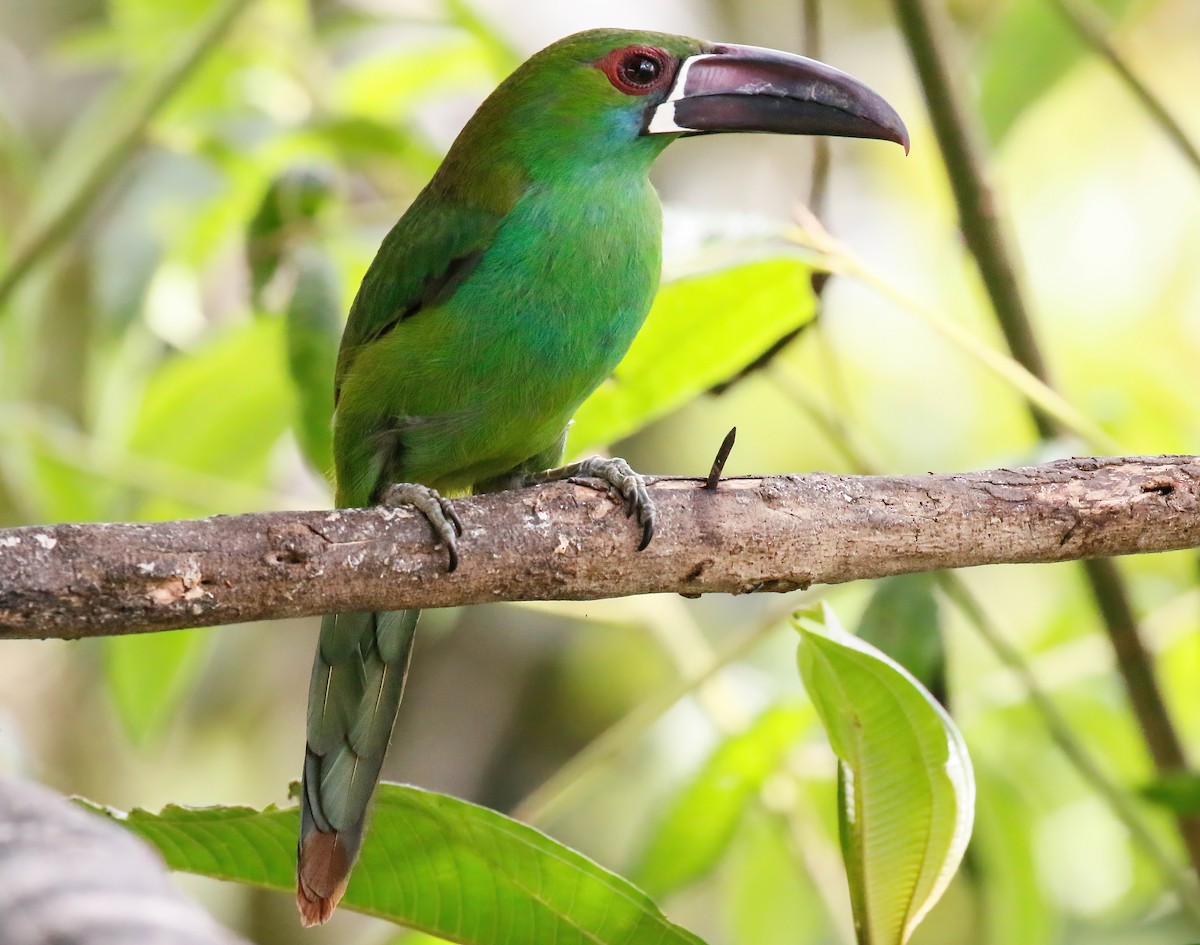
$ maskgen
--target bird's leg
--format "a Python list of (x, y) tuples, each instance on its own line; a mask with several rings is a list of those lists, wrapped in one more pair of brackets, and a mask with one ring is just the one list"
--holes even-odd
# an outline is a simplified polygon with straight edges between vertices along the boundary
[(463, 534), (463, 525), (451, 502), (435, 490), (427, 486), (415, 483), (396, 483), (387, 487), (381, 495), (379, 504), (386, 506), (411, 506), (423, 515), (447, 550), (449, 558), (448, 572), (454, 572), (458, 566), (457, 538)]
[(596, 456), (560, 467), (528, 474), (524, 478), (525, 484), (532, 485), (584, 477), (602, 480), (618, 493), (626, 505), (627, 515), (635, 516), (642, 529), (642, 539), (638, 547), (638, 551), (645, 550), (653, 536), (656, 512), (643, 477), (632, 469), (624, 459), (600, 457)]
[(567, 434), (565, 429), (555, 443), (503, 474), (475, 484), (473, 491), (478, 494), (523, 488), (528, 486), (583, 477), (603, 480), (607, 487), (615, 490), (626, 504), (628, 515), (635, 515), (642, 528), (642, 539), (638, 550), (644, 550), (653, 536), (656, 513), (643, 477), (634, 471), (624, 459), (595, 457), (560, 467), (546, 468), (560, 461), (564, 450)]

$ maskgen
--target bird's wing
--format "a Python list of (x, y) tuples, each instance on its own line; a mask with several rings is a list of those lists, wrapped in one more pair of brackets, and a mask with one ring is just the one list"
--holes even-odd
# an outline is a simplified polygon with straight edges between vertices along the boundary
[(383, 337), (422, 310), (443, 303), (472, 271), (494, 239), (502, 217), (485, 209), (436, 203), (420, 198), (385, 238), (362, 283), (351, 309), (339, 352), (335, 384), (335, 400), (356, 357), (362, 348)]

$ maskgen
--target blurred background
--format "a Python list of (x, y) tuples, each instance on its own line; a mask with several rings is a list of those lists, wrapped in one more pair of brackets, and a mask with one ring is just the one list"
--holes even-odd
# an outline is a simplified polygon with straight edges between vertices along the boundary
[[(827, 176), (810, 140), (728, 136), (678, 142), (654, 171), (666, 210), (666, 278), (673, 279), (769, 256), (821, 266), (794, 228), (809, 207), (859, 273), (820, 279), (819, 317), (763, 366), (721, 391), (700, 395), (609, 445), (642, 472), (703, 475), (728, 428), (740, 431), (727, 473), (952, 471), (1024, 464), (1097, 449), (1082, 438), (1041, 439), (1020, 396), (927, 324), (930, 311), (1004, 351), (1003, 337), (957, 225), (958, 213), (905, 38), (884, 0), (682, 0), (556, 3), (551, 0), (44, 0), (0, 0), (0, 524), (171, 518), (329, 505), (320, 459), (326, 348), (381, 237), (419, 190), (474, 107), (517, 62), (559, 36), (594, 25), (641, 27), (819, 54), (882, 92), (909, 122), (912, 155), (876, 142), (831, 141)], [(800, 595), (495, 606), (426, 613), (386, 776), (513, 811), (619, 872), (629, 872), (672, 801), (727, 739), (752, 731), (764, 710), (784, 711), (794, 731), (741, 800), (736, 825), (688, 880), (656, 891), (671, 917), (716, 944), (845, 943), (848, 911), (834, 829), (834, 763), (798, 684), (788, 612), (821, 595), (854, 627), (864, 611), (902, 631), (908, 619), (946, 662), (947, 697), (975, 758), (980, 786), (977, 834), (967, 866), (916, 941), (1168, 945), (1200, 940), (1179, 910), (1170, 882), (1095, 784), (1063, 755), (1063, 738), (1090, 756), (1183, 870), (1187, 860), (1172, 813), (1196, 807), (1194, 782), (1158, 783), (1081, 567), (997, 567), (961, 575), (990, 621), (1069, 725), (1058, 734), (976, 625), (924, 584), (820, 588)], [(1069, 401), (1126, 453), (1197, 453), (1200, 437), (1200, 166), (1051, 0), (948, 0), (943, 42), (981, 141), (1051, 378)], [(300, 763), (315, 619), (102, 641), (5, 643), (0, 649), (0, 769), (117, 807), (284, 803)], [(1200, 568), (1193, 553), (1124, 560), (1118, 565), (1185, 752), (1200, 744)], [(1194, 0), (1075, 0), (1190, 138), (1200, 141), (1200, 5)], [(221, 920), (263, 945), (297, 940), (290, 896), (182, 877)], [(305, 941), (388, 943), (406, 936), (379, 921), (344, 913)], [(795, 322), (812, 313), (806, 276)]]

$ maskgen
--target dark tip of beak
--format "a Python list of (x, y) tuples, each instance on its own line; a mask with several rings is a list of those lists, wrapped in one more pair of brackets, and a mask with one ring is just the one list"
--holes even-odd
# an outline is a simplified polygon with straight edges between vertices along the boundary
[(724, 45), (714, 47), (712, 52), (685, 61), (669, 98), (658, 107), (646, 130), (669, 130), (672, 122), (680, 133), (706, 133), (740, 131), (870, 138), (895, 142), (909, 152), (910, 138), (902, 119), (885, 99), (860, 81), (825, 64), (801, 56), (755, 47)]

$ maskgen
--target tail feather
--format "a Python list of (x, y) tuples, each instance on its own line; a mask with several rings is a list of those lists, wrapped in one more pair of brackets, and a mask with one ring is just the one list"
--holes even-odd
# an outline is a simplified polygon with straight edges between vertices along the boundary
[(303, 927), (326, 923), (346, 890), (353, 862), (347, 858), (338, 833), (315, 831), (302, 838), (299, 847), (297, 882), (297, 901)]
[(407, 675), (418, 610), (330, 615), (324, 619), (310, 687), (307, 743), (301, 798), (301, 832), (298, 850), (297, 901), (305, 926), (326, 922), (344, 892), (364, 835), (367, 812), (388, 746)]

